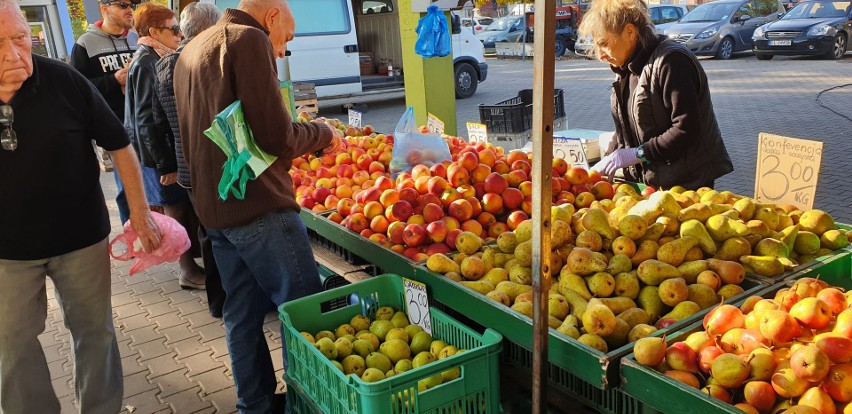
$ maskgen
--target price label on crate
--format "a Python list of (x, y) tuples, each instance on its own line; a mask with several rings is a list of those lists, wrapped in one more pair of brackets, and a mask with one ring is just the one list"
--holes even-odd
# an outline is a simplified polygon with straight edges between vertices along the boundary
[(432, 334), (431, 323), (431, 317), (429, 309), (429, 303), (427, 289), (425, 284), (405, 278), (403, 278), (403, 282), (406, 308), (410, 323), (420, 326), (425, 331), (431, 335)]
[(487, 129), (485, 124), (477, 123), (467, 122), (468, 140), (471, 143), (480, 142), (487, 143)]
[(565, 160), (570, 166), (578, 166), (587, 170), (590, 169), (582, 143), (579, 139), (575, 138), (555, 137), (553, 139), (553, 157)]
[(444, 134), (444, 123), (438, 118), (434, 115), (428, 112), (427, 119), (427, 129), (431, 132), (439, 134)]
[(755, 200), (777, 204), (791, 204), (803, 210), (812, 208), (820, 169), (823, 146), (822, 142), (785, 137), (766, 133), (760, 133), (758, 141), (758, 152), (755, 185)]
[(348, 111), (349, 125), (350, 125), (354, 127), (361, 127), (361, 122), (362, 113), (358, 111), (350, 109)]

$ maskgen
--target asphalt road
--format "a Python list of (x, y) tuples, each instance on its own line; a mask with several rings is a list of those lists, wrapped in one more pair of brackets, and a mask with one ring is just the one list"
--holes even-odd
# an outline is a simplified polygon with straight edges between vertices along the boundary
[[(758, 61), (750, 54), (741, 54), (728, 61), (702, 58), (701, 62), (708, 75), (716, 115), (735, 168), (734, 172), (716, 181), (716, 187), (752, 196), (754, 192), (758, 133), (765, 132), (791, 137), (823, 141), (824, 150), (814, 206), (830, 212), (839, 222), (852, 223), (852, 160), (852, 53), (837, 62), (807, 57), (777, 57), (770, 61)], [(610, 88), (614, 76), (607, 65), (596, 61), (577, 59), (564, 59), (556, 62), (556, 87), (564, 90), (567, 128), (614, 130), (609, 108)], [(492, 104), (516, 96), (519, 90), (532, 88), (533, 61), (489, 59), (489, 75), (472, 98), (456, 101), (457, 123), (463, 126), (466, 121), (479, 122), (478, 104)], [(320, 114), (340, 118), (339, 105), (344, 102), (367, 102), (368, 109), (363, 115), (363, 122), (374, 125), (379, 131), (392, 131), (405, 107), (404, 95), (398, 93), (379, 98), (338, 100), (320, 103)], [(465, 137), (466, 131), (462, 126), (458, 134)]]

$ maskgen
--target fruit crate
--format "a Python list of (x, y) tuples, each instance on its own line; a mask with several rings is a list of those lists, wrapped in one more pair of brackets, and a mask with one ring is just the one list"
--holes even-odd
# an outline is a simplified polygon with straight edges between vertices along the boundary
[[(517, 149), (524, 149), (527, 147), (531, 148), (532, 129), (521, 132), (516, 133), (508, 132), (496, 132), (488, 131), (488, 140), (492, 145), (503, 148), (506, 152)], [(553, 126), (554, 130), (566, 128), (566, 118), (562, 117), (554, 119)]]
[[(507, 340), (515, 343), (525, 349), (532, 349), (532, 319), (481, 294), (444, 277), (421, 266), (416, 268), (412, 279), (428, 285), (430, 298), (441, 303), (450, 305), (453, 309), (466, 316), (476, 323), (493, 329), (503, 335)], [(595, 350), (551, 328), (548, 340), (548, 359), (550, 363), (598, 389), (607, 390), (619, 386), (619, 364), (622, 357), (632, 352), (632, 343), (605, 353)], [(741, 300), (764, 289), (767, 285), (766, 281), (761, 281), (746, 277), (741, 285), (745, 291), (727, 302)], [(673, 332), (703, 318), (710, 309), (706, 309), (655, 333), (656, 336)]]
[(785, 281), (800, 279), (804, 277), (818, 277), (834, 285), (838, 285), (845, 288), (852, 288), (852, 251), (848, 250), (843, 250), (838, 254), (818, 258), (816, 261), (805, 264), (799, 271), (787, 277)]
[[(433, 336), (467, 351), (374, 383), (367, 383), (358, 378), (345, 376), (298, 332), (305, 331), (314, 332), (349, 322), (354, 315), (363, 314), (372, 318), (379, 306), (390, 306), (400, 310), (405, 304), (402, 280), (399, 276), (388, 274), (286, 303), (279, 307), (279, 314), (287, 332), (287, 352), (290, 381), (305, 391), (305, 395), (325, 413), (390, 413), (399, 414), (460, 412), (466, 414), (500, 412), (498, 363), (502, 336), (489, 328), (481, 335), (434, 307), (430, 308)], [(418, 381), (435, 375), (454, 367), (461, 367), (461, 377), (425, 391), (418, 391)], [(341, 298), (358, 298), (353, 305), (323, 313), (321, 304)]]
[[(523, 133), (532, 129), (533, 103), (533, 89), (525, 89), (518, 92), (518, 96), (491, 105), (479, 104), (480, 122), (486, 125), (489, 135), (493, 133)], [(565, 118), (564, 94), (562, 89), (554, 89), (554, 119)]]

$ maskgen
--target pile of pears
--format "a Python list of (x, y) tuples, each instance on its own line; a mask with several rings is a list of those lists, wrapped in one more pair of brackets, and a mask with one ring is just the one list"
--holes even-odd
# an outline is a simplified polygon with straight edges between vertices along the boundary
[[(552, 207), (550, 270), (555, 277), (549, 295), (549, 323), (551, 327), (596, 349), (608, 352), (743, 293), (741, 283), (749, 272), (764, 276), (776, 276), (797, 265), (848, 245), (848, 233), (838, 230), (831, 215), (819, 210), (802, 211), (758, 202), (729, 192), (710, 190), (686, 191), (679, 189), (655, 192), (645, 199), (629, 185), (616, 187), (614, 199), (594, 201), (589, 207), (578, 210), (570, 203)], [(454, 255), (434, 254), (427, 259), (427, 268), (532, 318), (532, 220), (525, 220), (514, 231), (502, 233), (494, 244), (466, 243), (464, 251)]]
[(772, 299), (756, 296), (748, 297), (740, 307), (723, 304), (713, 309), (704, 319), (703, 329), (688, 335), (684, 341), (667, 345), (665, 337), (648, 337), (638, 340), (634, 346), (634, 357), (638, 363), (650, 367), (711, 396), (736, 406), (747, 413), (778, 413), (788, 409), (798, 413), (847, 414), (852, 412), (852, 302), (852, 293), (830, 286), (817, 278), (802, 278), (788, 288), (780, 289)]
[[(418, 325), (410, 324), (407, 314), (387, 306), (382, 306), (376, 312), (374, 321), (361, 314), (353, 316), (349, 323), (338, 326), (334, 331), (325, 330), (312, 334), (308, 332), (299, 332), (305, 339), (312, 344), (337, 368), (347, 376), (354, 375), (367, 383), (377, 382), (398, 374), (411, 370), (465, 351), (440, 340), (435, 340)], [(461, 371), (459, 367), (454, 367), (437, 375), (418, 381), (418, 389), (422, 391), (459, 378)]]

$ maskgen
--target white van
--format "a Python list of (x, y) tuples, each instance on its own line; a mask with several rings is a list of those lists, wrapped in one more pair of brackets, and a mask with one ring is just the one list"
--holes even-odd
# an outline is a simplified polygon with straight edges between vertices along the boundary
[[(287, 0), (296, 20), (296, 36), (288, 45), (290, 74), (293, 81), (314, 83), (319, 98), (341, 97), (403, 90), (403, 75), (397, 73), (396, 69), (405, 70), (402, 60), (402, 49), (399, 30), (399, 17), (396, 0)], [(487, 78), (487, 70), (482, 43), (468, 30), (462, 30), (457, 17), (452, 36), (455, 93), (458, 98), (468, 98), (475, 93), (478, 84)], [(372, 55), (374, 67), (383, 62), (385, 69), (380, 69), (377, 73), (361, 75), (361, 53)], [(235, 7), (239, 0), (215, 0), (216, 5), (221, 9)], [(387, 71), (388, 66), (394, 69), (389, 75)]]

